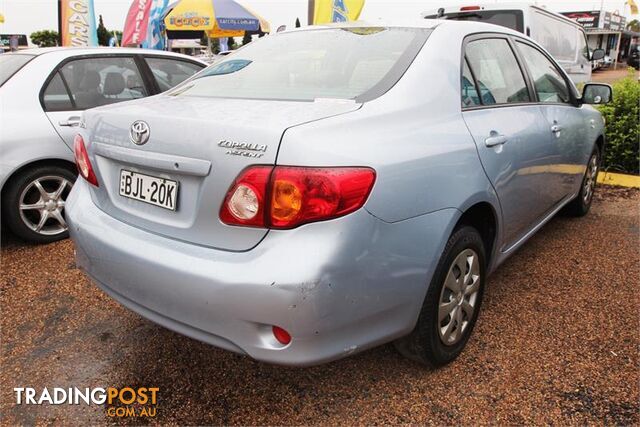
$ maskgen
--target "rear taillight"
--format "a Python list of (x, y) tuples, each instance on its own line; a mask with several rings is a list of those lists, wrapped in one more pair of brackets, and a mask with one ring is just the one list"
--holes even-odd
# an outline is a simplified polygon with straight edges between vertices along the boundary
[(330, 168), (286, 167), (255, 166), (244, 170), (231, 187), (223, 204), (220, 214), (221, 220), (227, 224), (285, 229), (292, 228), (308, 223), (327, 220), (346, 215), (362, 207), (368, 196), (375, 180), (374, 169), (356, 167)]
[(375, 174), (373, 170), (368, 168), (314, 168), (292, 167), (276, 167), (271, 178), (270, 217), (270, 226), (276, 228), (291, 228), (306, 223), (331, 219), (345, 215), (359, 209), (365, 202), (375, 179)]
[(235, 181), (228, 193), (220, 213), (221, 220), (226, 224), (262, 227), (266, 225), (265, 224), (266, 190), (273, 167), (269, 166), (255, 166), (244, 170)]
[(98, 182), (87, 153), (84, 141), (81, 135), (77, 134), (74, 139), (74, 152), (77, 168), (81, 176), (91, 184), (97, 187), (98, 186)]

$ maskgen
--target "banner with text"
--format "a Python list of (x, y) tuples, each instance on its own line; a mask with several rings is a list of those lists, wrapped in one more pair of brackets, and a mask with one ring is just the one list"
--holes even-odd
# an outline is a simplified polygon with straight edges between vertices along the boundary
[(147, 34), (150, 11), (153, 1), (151, 0), (134, 0), (128, 12), (125, 23), (124, 28), (121, 45), (124, 46), (138, 46), (145, 41)]
[(96, 24), (93, 4), (93, 0), (59, 0), (60, 26), (60, 30), (62, 46), (98, 46)]

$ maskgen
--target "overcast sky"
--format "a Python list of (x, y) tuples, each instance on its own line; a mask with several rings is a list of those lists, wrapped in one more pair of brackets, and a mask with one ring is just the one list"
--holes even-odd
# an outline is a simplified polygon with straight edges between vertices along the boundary
[[(0, 33), (12, 33), (29, 34), (34, 31), (44, 29), (57, 29), (57, 0), (0, 0), (0, 12), (5, 16), (5, 23), (0, 25)], [(481, 3), (473, 0), (367, 0), (361, 16), (362, 20), (374, 20), (381, 19), (390, 20), (417, 17), (420, 12), (448, 5)], [(307, 13), (307, 0), (239, 0), (240, 3), (246, 4), (269, 21), (273, 30), (282, 24), (293, 27), (296, 17), (305, 25)], [(96, 16), (102, 14), (107, 29), (122, 30), (126, 14), (132, 0), (94, 0)], [(540, 0), (535, 3), (556, 11), (591, 10), (600, 10), (601, 0), (568, 1), (564, 0)], [(604, 0), (604, 9), (610, 11), (619, 10), (621, 14), (629, 15), (629, 9), (624, 0)]]

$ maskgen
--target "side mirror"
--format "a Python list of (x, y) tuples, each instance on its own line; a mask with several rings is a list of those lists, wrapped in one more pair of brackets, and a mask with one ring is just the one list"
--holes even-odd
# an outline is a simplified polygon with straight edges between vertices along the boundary
[(604, 59), (605, 55), (605, 51), (602, 49), (595, 49), (592, 53), (591, 57), (591, 61), (595, 61), (599, 60)]
[(606, 104), (612, 101), (612, 87), (606, 84), (594, 83), (588, 83), (584, 86), (581, 101), (584, 104), (590, 104), (597, 105)]

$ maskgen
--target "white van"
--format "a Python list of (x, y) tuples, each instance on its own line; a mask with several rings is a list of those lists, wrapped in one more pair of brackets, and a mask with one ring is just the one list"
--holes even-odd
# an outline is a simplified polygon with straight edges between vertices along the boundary
[(587, 42), (587, 36), (582, 26), (569, 18), (529, 3), (502, 3), (443, 7), (435, 11), (422, 13), (425, 19), (445, 19), (479, 21), (486, 22), (510, 28), (523, 33), (535, 40), (547, 50), (565, 70), (575, 84), (590, 81), (592, 68), (590, 62), (592, 58), (596, 59), (605, 53), (600, 51), (595, 55), (590, 54)]

